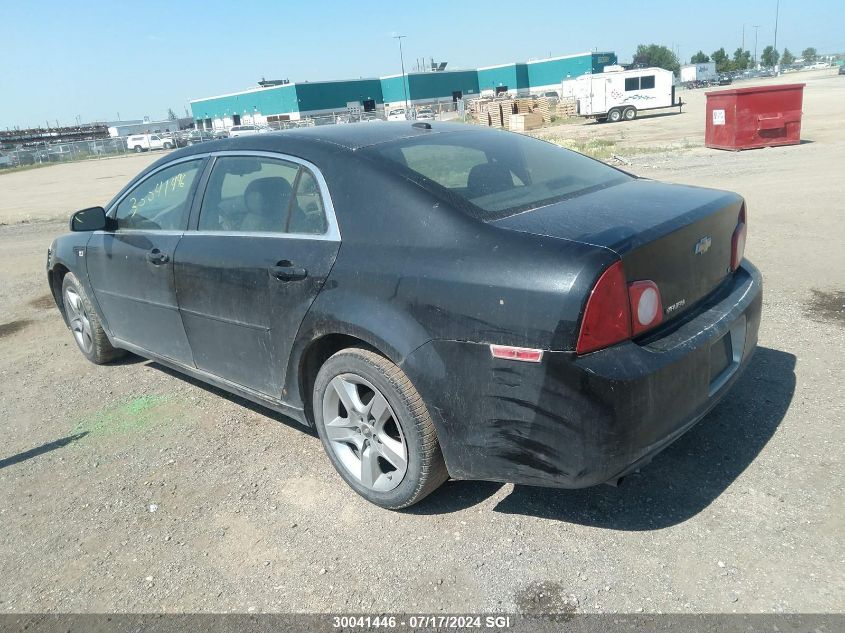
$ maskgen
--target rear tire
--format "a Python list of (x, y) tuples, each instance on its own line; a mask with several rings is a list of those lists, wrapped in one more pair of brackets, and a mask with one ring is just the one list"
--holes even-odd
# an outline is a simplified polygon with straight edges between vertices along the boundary
[(628, 121), (634, 120), (637, 115), (637, 110), (633, 107), (627, 107), (623, 112), (623, 118)]
[(144, 149), (140, 146), (135, 145), (133, 149), (134, 149), (134, 152), (139, 153), (141, 153), (143, 150)]
[(67, 322), (79, 349), (88, 360), (96, 364), (104, 364), (126, 354), (125, 350), (118, 349), (112, 346), (102, 327), (101, 323), (82, 285), (73, 273), (67, 272), (64, 277), (62, 284), (62, 299)]
[(433, 422), (420, 395), (403, 371), (389, 360), (371, 351), (359, 348), (349, 348), (336, 353), (325, 362), (316, 376), (312, 399), (315, 425), (326, 452), (334, 467), (351, 488), (370, 502), (388, 509), (401, 509), (417, 503), (449, 478)]
[(618, 109), (614, 108), (609, 111), (607, 117), (608, 121), (613, 122), (619, 122), (622, 118), (622, 112)]

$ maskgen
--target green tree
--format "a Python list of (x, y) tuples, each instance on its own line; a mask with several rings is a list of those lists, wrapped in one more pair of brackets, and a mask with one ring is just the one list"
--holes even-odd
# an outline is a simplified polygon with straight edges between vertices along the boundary
[(790, 52), (788, 48), (785, 48), (780, 60), (782, 66), (788, 66), (794, 64), (795, 59), (794, 55)]
[(733, 62), (737, 70), (746, 70), (751, 63), (751, 54), (749, 50), (744, 50), (740, 47), (735, 50), (733, 57)]
[(770, 46), (766, 46), (762, 53), (761, 58), (761, 64), (766, 67), (773, 67), (777, 65), (780, 56), (773, 46), (769, 45)]
[(807, 47), (809, 48), (804, 49), (802, 53), (802, 57), (804, 62), (811, 63), (816, 61), (817, 57), (817, 52), (816, 48), (812, 47)]
[(690, 58), (690, 63), (692, 64), (705, 63), (710, 62), (710, 57), (700, 50), (696, 53)]
[(638, 65), (658, 67), (666, 69), (678, 74), (680, 69), (680, 65), (677, 56), (668, 48), (664, 46), (655, 44), (645, 45), (640, 44), (637, 48), (634, 58), (634, 63)]
[(716, 64), (716, 71), (720, 73), (726, 72), (734, 69), (734, 66), (723, 47), (718, 50), (713, 52), (711, 58)]

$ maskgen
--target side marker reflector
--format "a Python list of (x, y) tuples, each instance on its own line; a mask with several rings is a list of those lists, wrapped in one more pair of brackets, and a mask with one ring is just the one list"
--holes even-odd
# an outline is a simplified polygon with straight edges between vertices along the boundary
[(543, 355), (543, 350), (527, 348), (496, 345), (490, 345), (491, 354), (495, 358), (528, 362), (537, 363), (541, 362)]

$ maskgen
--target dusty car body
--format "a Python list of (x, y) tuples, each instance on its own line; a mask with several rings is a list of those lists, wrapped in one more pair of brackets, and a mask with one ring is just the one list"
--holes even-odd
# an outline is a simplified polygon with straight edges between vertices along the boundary
[[(105, 344), (146, 357), (316, 426), (338, 471), (360, 494), (386, 507), (405, 507), (434, 489), (445, 477), (579, 488), (616, 480), (645, 463), (702, 418), (729, 390), (754, 352), (761, 313), (761, 274), (744, 257), (746, 202), (734, 193), (641, 180), (576, 154), (521, 135), (457, 125), (418, 122), (322, 127), (215, 141), (173, 152), (138, 175), (86, 226), (85, 212), (71, 220), (72, 232), (55, 240), (48, 255), (48, 279), (57, 303), (85, 354), (86, 337), (82, 317), (68, 306), (85, 293)], [(252, 161), (280, 161), (291, 168), (287, 232), (250, 228), (240, 219), (227, 227), (226, 201), (217, 191), (246, 177), (270, 185)], [(162, 212), (170, 227), (116, 223), (115, 217), (155, 174), (189, 165), (192, 175), (176, 222), (171, 209)], [(364, 411), (383, 393), (393, 429), (383, 439), (402, 453), (378, 458), (381, 470), (362, 475), (369, 450), (382, 450), (374, 420), (338, 402), (337, 377), (355, 386), (352, 395), (367, 393)], [(411, 411), (434, 426), (423, 438), (434, 443), (419, 474), (413, 425), (401, 411), (416, 394)], [(387, 367), (384, 380), (355, 368), (360, 360)], [(332, 440), (329, 418), (336, 416), (352, 434)], [(401, 476), (422, 478), (407, 495), (395, 480)], [(350, 349), (364, 350), (346, 365), (332, 359)], [(320, 201), (321, 214), (304, 212), (311, 199)], [(68, 296), (67, 273), (79, 282)], [(303, 174), (310, 174), (310, 185), (300, 194)], [(332, 362), (339, 365), (332, 375), (321, 376)], [(439, 481), (423, 482), (429, 469)]]

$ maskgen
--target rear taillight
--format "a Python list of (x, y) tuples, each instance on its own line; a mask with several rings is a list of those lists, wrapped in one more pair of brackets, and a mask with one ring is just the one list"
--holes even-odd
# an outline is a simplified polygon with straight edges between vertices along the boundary
[(731, 249), (731, 271), (735, 271), (739, 266), (744, 256), (744, 252), (747, 233), (746, 208), (743, 203), (738, 219), (738, 223), (732, 236)]
[(597, 350), (631, 338), (631, 321), (628, 292), (621, 260), (610, 266), (601, 276), (593, 289), (587, 302), (576, 347), (576, 353), (582, 354)]
[(660, 292), (656, 284), (649, 280), (635, 281), (627, 285), (622, 262), (616, 262), (605, 271), (597, 282), (587, 302), (576, 347), (576, 353), (583, 354), (598, 350), (629, 339), (656, 326), (662, 322), (663, 314), (662, 302)]
[(631, 282), (628, 288), (632, 321), (632, 336), (635, 336), (659, 324), (662, 320), (663, 311), (661, 298), (658, 287), (652, 280)]

